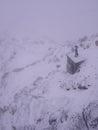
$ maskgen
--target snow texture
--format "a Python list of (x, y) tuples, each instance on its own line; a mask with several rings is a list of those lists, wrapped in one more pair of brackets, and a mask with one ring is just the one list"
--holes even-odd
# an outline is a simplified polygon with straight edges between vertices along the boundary
[(95, 42), (98, 37), (98, 35), (93, 35), (84, 41), (78, 40), (77, 43), (79, 47), (79, 54), (82, 54), (86, 61), (82, 65), (79, 71), (72, 75), (67, 73), (66, 69), (67, 59), (66, 54), (73, 51), (74, 45), (72, 41), (72, 45), (67, 42), (60, 44), (51, 40), (45, 40), (33, 41), (29, 39), (25, 41), (23, 40), (18, 40), (14, 38), (8, 37), (1, 37), (0, 44), (0, 130), (98, 130), (98, 69), (98, 48), (95, 44)]
[[(0, 130), (98, 130), (98, 46), (96, 46), (96, 41), (98, 41), (98, 0), (0, 0)], [(73, 75), (67, 72), (67, 55), (75, 53), (75, 46), (78, 46), (79, 52), (79, 56), (75, 58), (73, 54), (72, 58), (76, 63), (83, 58), (84, 62), (79, 67), (78, 71), (76, 71)], [(69, 39), (71, 41), (65, 41)]]

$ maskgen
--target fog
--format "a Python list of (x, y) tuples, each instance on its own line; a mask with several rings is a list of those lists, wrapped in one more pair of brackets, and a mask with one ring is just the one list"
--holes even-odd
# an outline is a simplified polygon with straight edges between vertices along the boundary
[(14, 36), (23, 38), (23, 37), (42, 38), (49, 38), (60, 41), (69, 40), (74, 40), (82, 36), (86, 35), (90, 35), (98, 32), (98, 28), (97, 30), (98, 24), (98, 0), (0, 0), (0, 32), (6, 32)]

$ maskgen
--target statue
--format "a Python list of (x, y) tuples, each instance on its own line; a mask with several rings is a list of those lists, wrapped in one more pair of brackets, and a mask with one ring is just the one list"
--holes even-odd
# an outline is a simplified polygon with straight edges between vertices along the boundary
[(76, 44), (75, 49), (75, 57), (78, 57), (78, 46)]

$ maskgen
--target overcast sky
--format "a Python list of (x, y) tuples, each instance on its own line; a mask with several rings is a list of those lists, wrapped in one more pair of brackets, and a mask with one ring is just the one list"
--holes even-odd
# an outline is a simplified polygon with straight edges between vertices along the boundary
[(19, 37), (31, 36), (34, 37), (48, 37), (52, 39), (59, 40), (65, 40), (78, 39), (80, 36), (93, 34), (98, 32), (98, 0), (0, 0), (0, 32), (7, 32)]

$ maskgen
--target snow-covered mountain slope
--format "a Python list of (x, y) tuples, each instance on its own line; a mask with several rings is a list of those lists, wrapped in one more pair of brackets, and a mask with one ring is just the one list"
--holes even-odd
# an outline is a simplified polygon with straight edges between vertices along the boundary
[[(89, 38), (83, 38), (76, 42), (70, 42), (58, 43), (52, 40), (44, 40), (34, 41), (29, 39), (25, 40), (18, 40), (14, 38), (5, 37), (0, 39), (0, 130), (61, 130), (98, 130), (98, 100), (97, 102), (98, 96), (98, 52), (98, 46), (95, 45), (95, 41), (98, 37), (97, 36), (93, 36)], [(86, 60), (81, 66), (80, 71), (72, 75), (67, 72), (66, 67), (67, 61), (66, 54), (71, 51), (72, 51), (75, 44), (78, 44), (79, 48), (79, 55), (82, 55)]]

